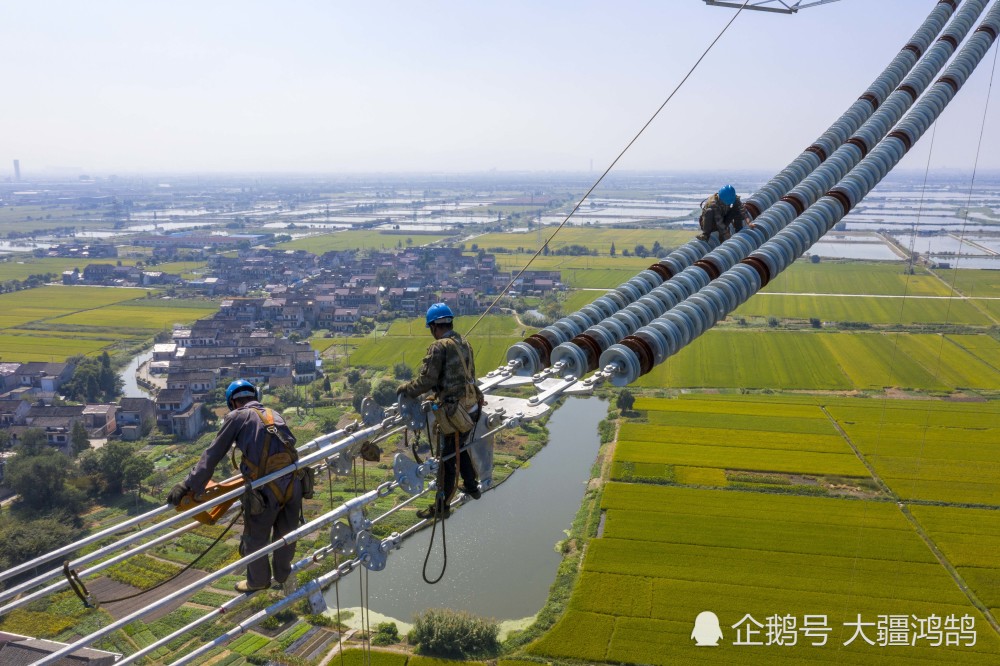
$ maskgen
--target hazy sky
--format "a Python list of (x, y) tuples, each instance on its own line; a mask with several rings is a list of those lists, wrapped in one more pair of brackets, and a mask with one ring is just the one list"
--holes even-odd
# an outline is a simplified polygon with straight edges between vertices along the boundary
[[(3, 102), (0, 107), (0, 179), (12, 174), (11, 159), (19, 158), (25, 175), (50, 167), (73, 166), (88, 172), (319, 172), (541, 170), (601, 171), (654, 111), (735, 10), (706, 6), (701, 0), (591, 1), (308, 1), (284, 2), (183, 0), (160, 2), (66, 0), (4, 3), (0, 15)], [(778, 169), (790, 161), (854, 101), (907, 41), (938, 0), (843, 0), (792, 15), (744, 12), (618, 168), (638, 170)], [(992, 50), (940, 121), (931, 164), (936, 168), (971, 169), (994, 60)], [(992, 93), (981, 167), (1000, 169), (1000, 94)], [(924, 168), (928, 135), (902, 166)]]

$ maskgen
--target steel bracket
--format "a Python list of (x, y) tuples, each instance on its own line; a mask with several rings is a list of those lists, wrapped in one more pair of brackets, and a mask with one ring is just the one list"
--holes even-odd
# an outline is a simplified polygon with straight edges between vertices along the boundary
[(360, 411), (364, 425), (369, 427), (382, 423), (385, 418), (385, 411), (371, 396), (366, 396), (362, 401)]
[(394, 477), (402, 490), (412, 496), (417, 495), (423, 491), (427, 471), (425, 465), (420, 465), (403, 453), (400, 452), (395, 455), (393, 465)]
[(353, 556), (356, 551), (355, 540), (354, 535), (349, 525), (340, 521), (333, 523), (331, 530), (331, 547), (338, 553), (342, 555)]
[(319, 615), (326, 611), (328, 608), (321, 586), (314, 580), (305, 585), (308, 595), (307, 597), (312, 615)]

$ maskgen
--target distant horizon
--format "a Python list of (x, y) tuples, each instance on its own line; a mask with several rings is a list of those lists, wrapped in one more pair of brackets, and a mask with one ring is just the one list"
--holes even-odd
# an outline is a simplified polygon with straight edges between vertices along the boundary
[[(78, 171), (70, 167), (53, 167), (51, 172), (25, 172), (23, 165), (20, 181), (14, 181), (11, 175), (0, 180), (0, 185), (16, 185), (37, 182), (58, 182), (85, 183), (89, 180), (116, 178), (124, 179), (174, 177), (187, 178), (340, 178), (354, 180), (368, 178), (404, 178), (421, 177), (425, 178), (444, 177), (452, 178), (525, 177), (563, 177), (594, 181), (601, 172), (562, 170), (524, 169), (469, 171), (428, 170), (424, 171), (384, 171), (354, 172), (294, 170), (283, 171), (239, 170), (199, 171), (144, 170), (131, 172), (121, 171)], [(694, 176), (707, 178), (732, 177), (751, 177), (769, 179), (781, 169), (732, 169), (724, 172), (710, 169), (678, 169), (614, 170), (603, 179), (605, 183), (617, 178)], [(927, 173), (929, 179), (938, 176), (972, 176), (972, 168), (940, 167)], [(898, 178), (924, 177), (924, 170), (915, 168), (895, 168), (881, 182)], [(976, 179), (1000, 177), (1000, 167), (976, 169)]]
[[(41, 178), (45, 167), (89, 174), (370, 174), (532, 172), (585, 174), (602, 172), (662, 103), (736, 11), (693, 1), (614, 3), (512, 0), (504, 5), (435, 0), (424, 5), (390, 0), (351, 4), (309, 1), (278, 6), (257, 0), (157, 4), (110, 0), (97, 4), (54, 0), (43, 3), (9, 3), (0, 28), (0, 58), (11, 64), (3, 78), (9, 101), (0, 107), (0, 123), (7, 131), (0, 147), (0, 180), (13, 175), (12, 159), (20, 159), (22, 178)], [(621, 173), (778, 170), (788, 164), (866, 91), (939, 3), (935, 0), (872, 0), (812, 6), (792, 16), (744, 11), (619, 164)], [(989, 52), (931, 131), (902, 159), (902, 168), (923, 168), (935, 134), (931, 168), (972, 169), (978, 148), (981, 168), (1000, 169), (1000, 154), (987, 148), (1000, 144), (1000, 101), (990, 99), (993, 56)]]

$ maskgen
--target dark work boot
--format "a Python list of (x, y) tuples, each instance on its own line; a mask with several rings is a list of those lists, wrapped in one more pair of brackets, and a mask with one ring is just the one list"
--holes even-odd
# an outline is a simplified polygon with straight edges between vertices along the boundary
[(424, 509), (417, 511), (416, 514), (420, 519), (438, 519), (442, 520), (450, 516), (450, 506), (445, 504), (441, 505), (432, 505)]

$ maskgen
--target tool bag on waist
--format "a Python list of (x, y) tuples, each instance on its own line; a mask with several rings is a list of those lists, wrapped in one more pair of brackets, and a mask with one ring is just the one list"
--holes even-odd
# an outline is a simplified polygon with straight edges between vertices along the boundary
[(441, 339), (447, 343), (447, 348), (454, 349), (463, 367), (465, 375), (464, 395), (460, 399), (439, 400), (435, 406), (435, 414), (438, 431), (443, 435), (464, 434), (472, 430), (475, 424), (469, 412), (478, 402), (474, 382), (470, 368), (457, 342), (450, 338), (446, 337)]
[[(255, 464), (246, 456), (241, 456), (240, 464), (245, 464), (250, 473), (244, 473), (247, 488), (243, 498), (251, 515), (258, 515), (264, 511), (264, 503), (258, 489), (250, 489), (250, 483), (285, 468), (298, 462), (298, 454), (294, 446), (282, 434), (279, 428), (275, 425), (273, 412), (270, 408), (253, 409), (262, 421), (266, 432), (259, 464)], [(303, 486), (303, 498), (310, 499), (313, 495), (313, 469), (308, 467), (294, 471), (287, 486), (283, 491), (277, 479), (270, 481), (267, 485), (272, 491), (280, 506), (287, 504), (294, 496), (294, 479), (301, 479)], [(281, 443), (284, 450), (271, 454), (271, 444), (274, 437)], [(231, 453), (232, 463), (235, 469), (242, 469), (237, 463), (234, 449)]]

